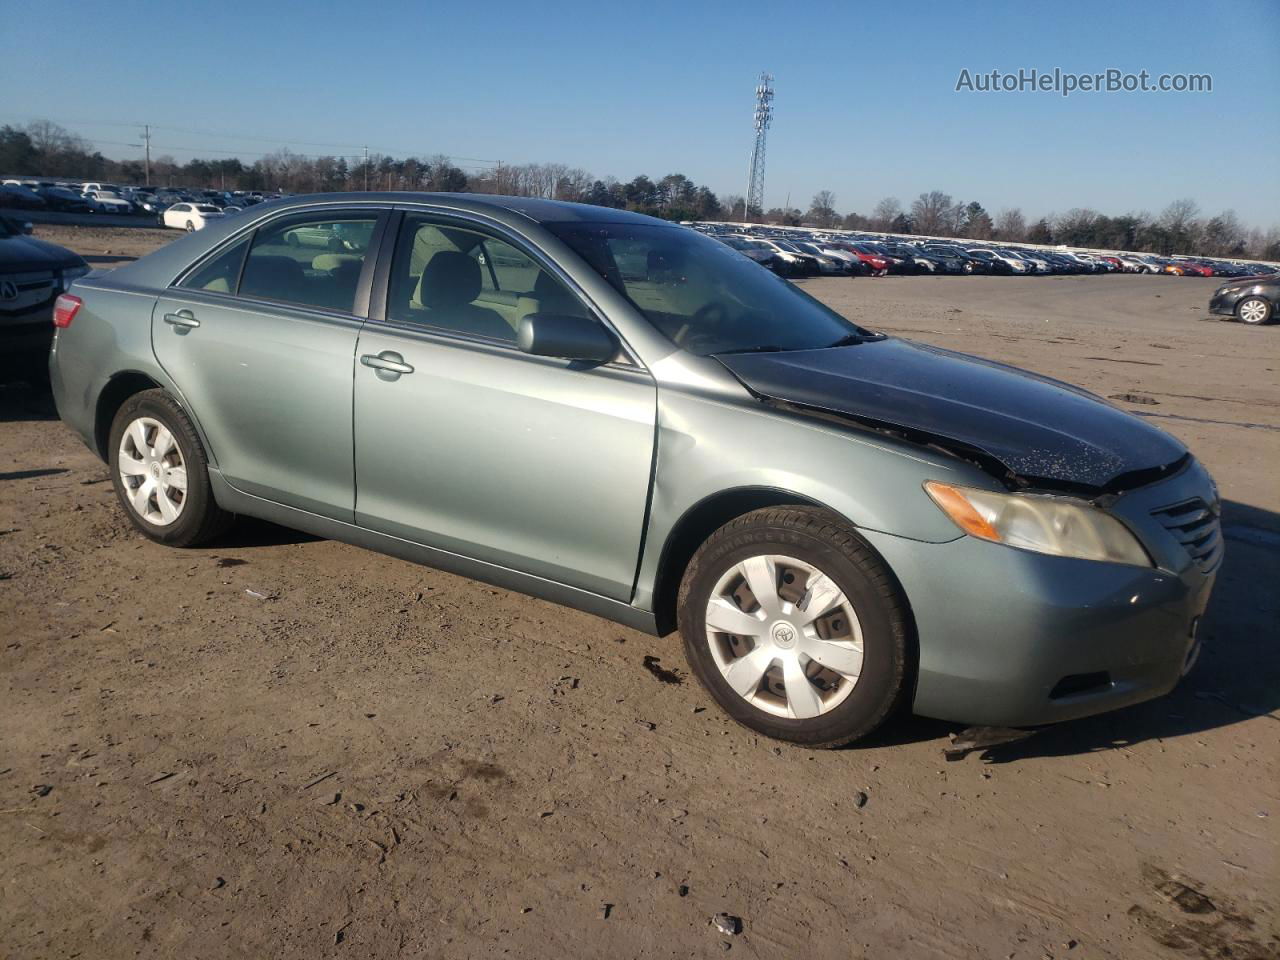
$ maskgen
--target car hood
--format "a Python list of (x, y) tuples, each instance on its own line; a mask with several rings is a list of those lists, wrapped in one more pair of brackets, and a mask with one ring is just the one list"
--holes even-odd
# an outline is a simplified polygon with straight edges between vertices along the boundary
[(1223, 286), (1233, 289), (1242, 288), (1258, 285), (1271, 285), (1280, 283), (1280, 276), (1273, 274), (1264, 274), (1242, 277), (1236, 277), (1224, 278)]
[(886, 338), (846, 347), (785, 352), (722, 354), (715, 357), (752, 391), (765, 398), (851, 418), (871, 426), (905, 432), (961, 453), (977, 453), (979, 462), (994, 461), (1023, 482), (1057, 487), (1109, 489), (1126, 475), (1161, 469), (1186, 457), (1187, 449), (1173, 437), (1079, 388), (995, 362), (895, 338)]
[(9, 272), (29, 270), (55, 269), (82, 265), (84, 261), (76, 254), (69, 250), (26, 235), (0, 238), (0, 270)]

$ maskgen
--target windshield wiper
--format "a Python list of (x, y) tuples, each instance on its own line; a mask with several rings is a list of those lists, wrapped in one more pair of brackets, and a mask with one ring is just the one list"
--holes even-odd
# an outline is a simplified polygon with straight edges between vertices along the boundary
[(841, 338), (833, 343), (829, 344), (827, 348), (833, 348), (861, 344), (877, 340), (882, 339), (884, 335), (871, 333), (850, 333)]
[(728, 355), (750, 353), (781, 352), (785, 352), (792, 349), (776, 345), (768, 344), (770, 345), (759, 345), (730, 350), (718, 351), (712, 355)]

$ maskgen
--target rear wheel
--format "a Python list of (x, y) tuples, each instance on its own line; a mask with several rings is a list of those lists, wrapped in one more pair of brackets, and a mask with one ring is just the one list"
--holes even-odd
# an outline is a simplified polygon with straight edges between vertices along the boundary
[(1236, 309), (1237, 318), (1243, 323), (1251, 325), (1262, 325), (1270, 322), (1273, 312), (1272, 304), (1264, 298), (1254, 296), (1245, 298), (1238, 302)]
[(192, 546), (204, 543), (224, 531), (232, 516), (218, 507), (212, 495), (206, 457), (195, 430), (185, 412), (163, 390), (143, 391), (127, 399), (115, 416), (110, 433), (110, 464), (113, 487), (132, 523), (151, 540), (175, 546)]
[(732, 521), (711, 536), (690, 561), (679, 592), (678, 617), (689, 665), (720, 706), (739, 723), (768, 736), (814, 747), (834, 747), (867, 735), (881, 725), (903, 699), (907, 686), (908, 629), (904, 603), (892, 575), (850, 524), (827, 511), (806, 507), (761, 509)]
[(195, 227), (192, 221), (187, 221), (185, 224), (185, 230), (188, 232), (195, 232)]

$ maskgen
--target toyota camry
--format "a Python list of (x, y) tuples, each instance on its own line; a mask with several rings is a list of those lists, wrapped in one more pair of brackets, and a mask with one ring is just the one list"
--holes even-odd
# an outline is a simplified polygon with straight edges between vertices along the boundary
[(658, 634), (678, 630), (692, 671), (729, 716), (769, 737), (828, 747), (868, 735), (899, 708), (970, 724), (1021, 726), (1069, 720), (1165, 694), (1197, 658), (1197, 628), (1223, 555), (1217, 490), (1203, 466), (1173, 437), (1079, 388), (1001, 364), (884, 335), (856, 325), (730, 247), (684, 227), (612, 209), (528, 199), (466, 195), (373, 193), (286, 199), (219, 220), (134, 263), (80, 279), (57, 301), (51, 375), (60, 416), (107, 463), (123, 512), (147, 538), (179, 548), (215, 540), (236, 515), (254, 516), (549, 599)]

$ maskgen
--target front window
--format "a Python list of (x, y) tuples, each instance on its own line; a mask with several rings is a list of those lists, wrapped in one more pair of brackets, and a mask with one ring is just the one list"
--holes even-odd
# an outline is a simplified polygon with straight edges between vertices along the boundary
[(756, 350), (794, 350), (826, 347), (849, 336), (867, 334), (801, 290), (728, 247), (687, 228), (643, 223), (551, 223), (545, 224), (677, 346), (699, 355)]
[(582, 301), (528, 254), (494, 235), (433, 218), (407, 215), (402, 226), (394, 254), (386, 317), (393, 322), (427, 326), (457, 334), (514, 343), (523, 317), (539, 313), (592, 317)]

